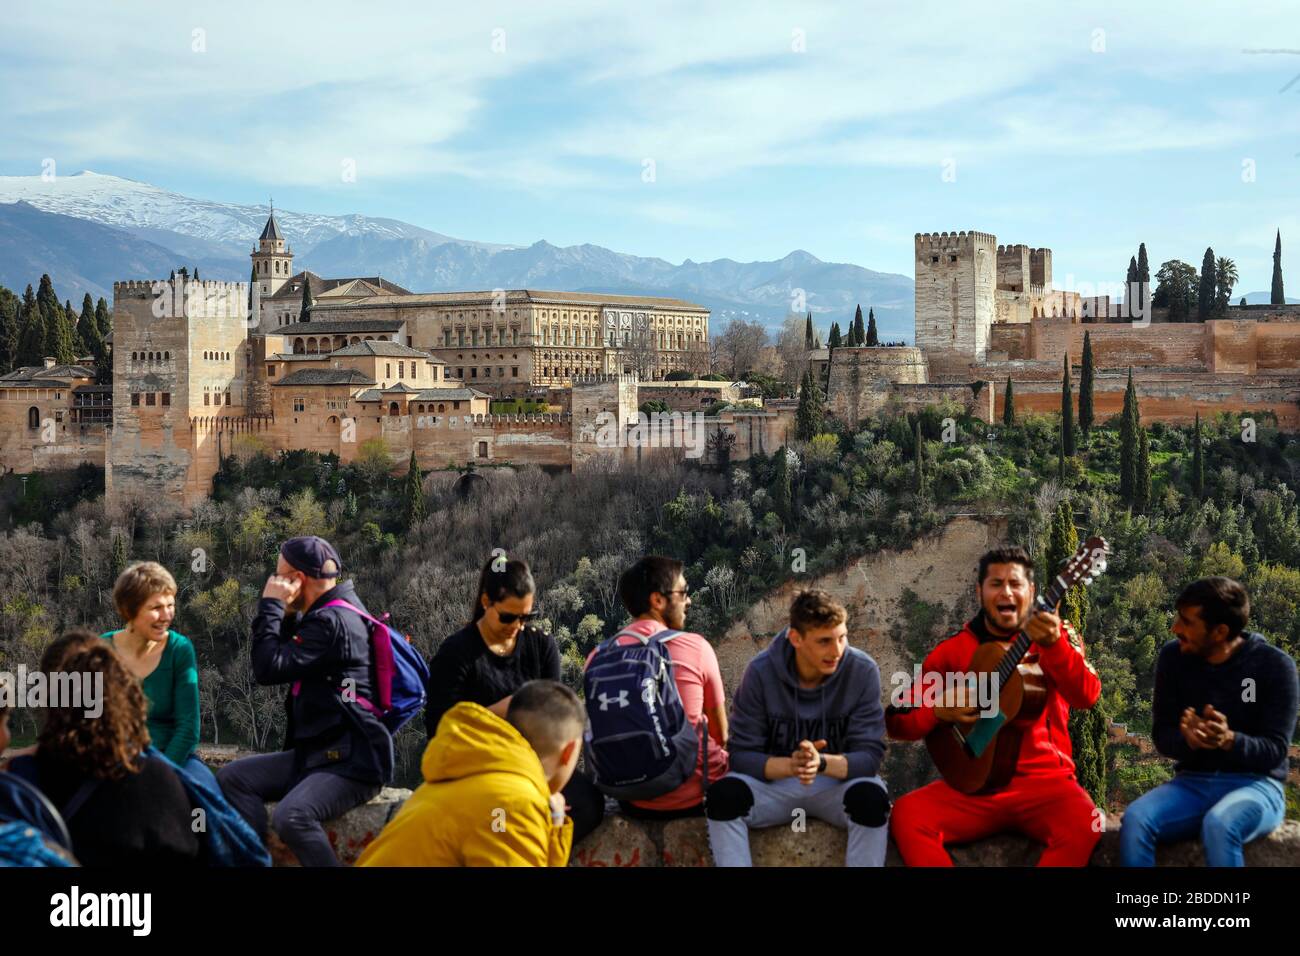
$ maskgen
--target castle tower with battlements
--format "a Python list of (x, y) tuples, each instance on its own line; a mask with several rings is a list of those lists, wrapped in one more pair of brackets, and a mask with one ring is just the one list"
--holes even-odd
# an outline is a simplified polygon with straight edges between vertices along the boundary
[(131, 490), (165, 498), (186, 509), (207, 496), (221, 457), (230, 453), (229, 440), (245, 417), (248, 376), (248, 332), (245, 307), (246, 286), (238, 282), (197, 281), (181, 268), (169, 280), (114, 283), (113, 328), (113, 425), (106, 456), (106, 495), (110, 504)]
[(918, 233), (915, 237), (915, 344), (926, 352), (932, 372), (984, 360), (995, 311), (995, 291), (998, 281), (999, 254), (995, 236), (986, 233), (964, 232)]

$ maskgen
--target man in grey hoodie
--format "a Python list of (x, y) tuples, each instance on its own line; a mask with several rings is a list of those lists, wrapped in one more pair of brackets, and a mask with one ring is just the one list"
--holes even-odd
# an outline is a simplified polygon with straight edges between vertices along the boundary
[(882, 866), (887, 852), (889, 801), (879, 769), (885, 750), (885, 724), (878, 667), (869, 655), (847, 645), (847, 610), (823, 590), (805, 590), (791, 604), (790, 624), (747, 666), (733, 702), (728, 746), (732, 771), (708, 790), (706, 814), (711, 847), (717, 866), (750, 866), (749, 829), (803, 822), (810, 815), (848, 830), (846, 866)]

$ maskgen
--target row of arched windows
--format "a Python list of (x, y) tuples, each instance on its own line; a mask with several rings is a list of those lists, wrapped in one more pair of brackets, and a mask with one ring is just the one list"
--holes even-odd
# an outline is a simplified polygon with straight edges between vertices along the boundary
[(230, 360), (231, 356), (231, 352), (208, 351), (203, 352), (203, 358), (206, 360)]
[(131, 361), (134, 363), (145, 363), (150, 364), (170, 361), (170, 355), (169, 351), (157, 352), (153, 351), (145, 352), (133, 352), (131, 354)]

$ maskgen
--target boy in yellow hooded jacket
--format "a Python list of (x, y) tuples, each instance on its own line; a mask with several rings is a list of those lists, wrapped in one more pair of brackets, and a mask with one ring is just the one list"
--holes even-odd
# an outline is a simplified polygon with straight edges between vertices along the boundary
[(571, 851), (573, 823), (566, 815), (562, 790), (572, 774), (580, 753), (586, 714), (580, 700), (571, 689), (551, 680), (532, 680), (513, 694), (505, 720), (472, 701), (455, 704), (442, 718), (422, 758), (423, 783), (358, 859), (357, 866), (565, 866)]

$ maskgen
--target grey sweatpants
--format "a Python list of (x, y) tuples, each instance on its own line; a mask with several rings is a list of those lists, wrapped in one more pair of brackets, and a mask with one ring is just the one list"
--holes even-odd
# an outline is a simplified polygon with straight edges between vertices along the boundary
[(271, 825), (304, 867), (341, 866), (322, 824), (366, 803), (381, 791), (382, 787), (323, 771), (309, 774), (294, 782), (294, 752), (283, 751), (251, 756), (234, 761), (219, 771), (217, 779), (227, 800), (265, 841), (267, 833), (266, 801), (278, 801)]
[(854, 778), (842, 781), (823, 775), (818, 775), (810, 785), (804, 785), (795, 777), (772, 781), (760, 780), (734, 772), (727, 775), (745, 782), (754, 797), (753, 807), (742, 817), (731, 820), (707, 820), (708, 833), (715, 864), (720, 867), (752, 867), (748, 830), (755, 828), (796, 825), (810, 816), (847, 830), (846, 867), (878, 867), (884, 865), (888, 839), (888, 824), (877, 827), (868, 827), (849, 820), (844, 807), (844, 793), (855, 784), (867, 781), (885, 789), (884, 781), (878, 776)]

